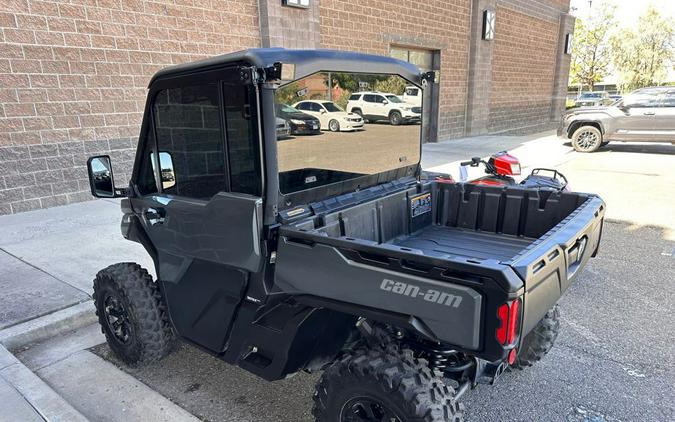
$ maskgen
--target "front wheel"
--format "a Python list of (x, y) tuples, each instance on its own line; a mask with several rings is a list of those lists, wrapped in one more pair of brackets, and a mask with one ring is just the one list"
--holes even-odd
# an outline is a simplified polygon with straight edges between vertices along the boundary
[(396, 125), (400, 125), (402, 122), (402, 116), (400, 112), (396, 111), (392, 111), (389, 116), (389, 118), (390, 124), (396, 126)]
[(388, 349), (358, 350), (346, 355), (327, 369), (317, 384), (314, 396), (313, 414), (317, 422), (399, 422), (414, 421), (437, 422), (444, 421), (461, 422), (463, 418), (463, 408), (454, 399), (454, 390), (442, 382), (428, 366), (425, 360), (414, 358), (411, 351), (400, 351), (395, 348)]
[(333, 132), (339, 132), (340, 130), (340, 126), (338, 121), (334, 119), (329, 122), (329, 130)]
[(560, 314), (558, 305), (550, 309), (529, 334), (524, 339), (516, 360), (512, 367), (521, 370), (531, 366), (542, 359), (553, 347), (560, 330)]
[(118, 263), (99, 271), (94, 281), (94, 292), (93, 297), (99, 322), (108, 344), (117, 357), (129, 365), (144, 364), (159, 360), (170, 352), (174, 337), (173, 332), (165, 312), (163, 301), (157, 286), (153, 281), (147, 270), (134, 263)]
[(596, 126), (582, 126), (573, 133), (572, 138), (572, 147), (578, 152), (593, 152), (598, 150), (602, 145), (603, 140), (601, 131)]

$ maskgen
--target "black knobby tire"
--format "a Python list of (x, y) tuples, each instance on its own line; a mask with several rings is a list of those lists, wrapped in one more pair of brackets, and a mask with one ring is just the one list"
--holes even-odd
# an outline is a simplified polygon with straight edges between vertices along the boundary
[(389, 115), (389, 120), (391, 125), (400, 125), (402, 121), (402, 116), (400, 112), (396, 111), (392, 111)]
[(535, 363), (541, 360), (553, 347), (560, 330), (560, 314), (558, 304), (551, 308), (535, 327), (524, 339), (516, 360), (512, 367), (520, 370), (530, 367)]
[[(348, 353), (327, 369), (317, 384), (314, 395), (313, 414), (317, 422), (344, 422), (358, 419), (358, 414), (368, 407), (373, 413), (382, 414), (378, 409), (386, 410), (388, 417), (379, 416), (381, 420), (420, 421), (427, 422), (446, 421), (461, 422), (463, 418), (463, 406), (454, 400), (454, 390), (445, 384), (428, 366), (426, 360), (414, 358), (411, 351), (390, 346), (386, 349), (361, 349)], [(376, 405), (374, 412), (372, 402)]]
[[(93, 297), (100, 325), (110, 347), (121, 360), (130, 365), (145, 364), (158, 360), (167, 355), (172, 349), (174, 336), (158, 286), (147, 271), (136, 263), (118, 263), (99, 271), (94, 281), (94, 292)], [(118, 329), (119, 325), (128, 329)]]
[(603, 138), (602, 132), (597, 127), (585, 125), (580, 127), (573, 133), (571, 141), (573, 148), (578, 152), (585, 152), (585, 153), (597, 151), (602, 146)]
[(329, 121), (329, 125), (328, 126), (330, 131), (335, 132), (339, 132), (340, 130), (340, 126), (338, 121), (334, 119)]

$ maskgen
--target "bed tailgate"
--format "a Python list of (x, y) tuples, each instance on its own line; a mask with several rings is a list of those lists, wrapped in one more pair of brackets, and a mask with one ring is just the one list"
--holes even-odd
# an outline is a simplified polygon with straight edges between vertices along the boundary
[(505, 263), (512, 267), (525, 283), (524, 312), (523, 332), (528, 333), (557, 301), (575, 279), (591, 257), (595, 256), (599, 247), (605, 211), (605, 204), (598, 196), (590, 195), (588, 199), (568, 216), (511, 260)]

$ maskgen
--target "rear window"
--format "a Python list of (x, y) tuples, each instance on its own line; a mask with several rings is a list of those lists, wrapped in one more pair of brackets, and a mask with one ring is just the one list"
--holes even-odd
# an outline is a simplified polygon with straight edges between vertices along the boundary
[[(276, 100), (278, 104), (301, 104), (312, 105), (308, 110), (321, 120), (321, 128), (311, 133), (297, 132), (277, 144), (277, 150), (280, 193), (289, 194), (331, 184), (330, 194), (335, 195), (355, 188), (357, 183), (344, 183), (358, 178), (362, 188), (412, 174), (420, 159), (420, 143), (421, 125), (418, 121), (407, 124), (393, 125), (383, 122), (365, 123), (359, 115), (343, 112), (350, 98), (362, 98), (373, 103), (380, 103), (388, 96), (390, 102), (397, 102), (410, 82), (396, 75), (331, 72), (320, 72), (286, 84), (276, 90)], [(361, 89), (366, 85), (385, 94), (352, 92)], [(315, 106), (317, 111), (325, 111), (320, 114), (315, 114)]]

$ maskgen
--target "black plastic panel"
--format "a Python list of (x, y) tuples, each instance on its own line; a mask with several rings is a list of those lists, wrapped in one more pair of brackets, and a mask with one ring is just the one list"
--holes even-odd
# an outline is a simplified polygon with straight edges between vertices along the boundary
[(248, 273), (208, 261), (194, 260), (179, 279), (177, 283), (169, 282), (163, 282), (163, 289), (173, 325), (180, 335), (216, 353), (223, 351), (233, 316), (243, 296)]

